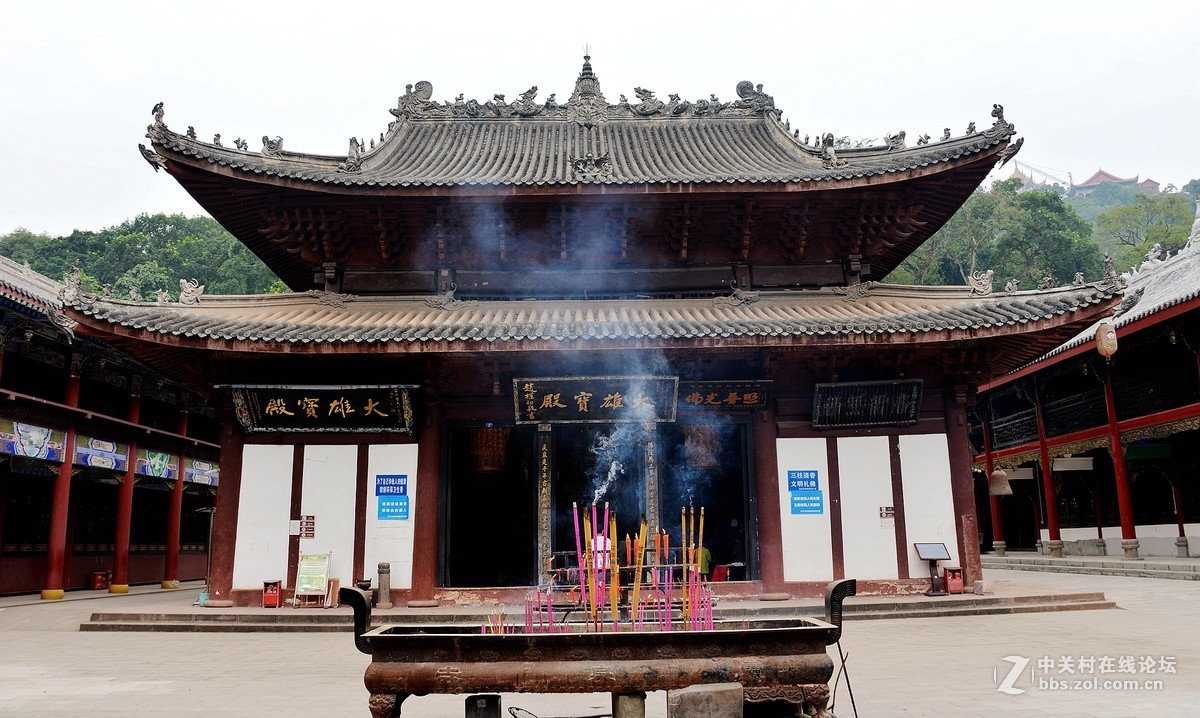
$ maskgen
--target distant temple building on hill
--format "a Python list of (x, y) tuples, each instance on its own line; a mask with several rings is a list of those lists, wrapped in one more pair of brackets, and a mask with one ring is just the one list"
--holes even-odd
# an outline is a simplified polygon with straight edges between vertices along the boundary
[(1070, 194), (1089, 195), (1102, 184), (1111, 183), (1132, 187), (1144, 192), (1157, 194), (1161, 191), (1159, 183), (1151, 179), (1139, 180), (1138, 176), (1131, 178), (1120, 178), (1099, 168), (1088, 180), (1076, 184), (1069, 172), (1066, 181), (1020, 162), (1014, 162), (1013, 172), (1007, 179), (1020, 179), (1022, 183), (1021, 192), (1044, 189), (1054, 186), (1060, 186)]
[(1070, 176), (1069, 193), (1075, 194), (1089, 195), (1100, 186), (1107, 183), (1115, 183), (1121, 185), (1134, 187), (1141, 191), (1149, 193), (1160, 193), (1160, 183), (1148, 178), (1140, 181), (1137, 175), (1133, 178), (1120, 178), (1099, 168), (1091, 177), (1081, 183), (1076, 184)]

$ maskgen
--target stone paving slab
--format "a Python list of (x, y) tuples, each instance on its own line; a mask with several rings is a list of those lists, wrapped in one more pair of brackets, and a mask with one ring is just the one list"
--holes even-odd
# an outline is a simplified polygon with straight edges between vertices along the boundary
[[(1191, 718), (1200, 704), (1200, 584), (1140, 578), (986, 570), (985, 575), (1001, 591), (1083, 592), (1102, 591), (1123, 610), (853, 621), (845, 629), (842, 642), (859, 716), (910, 716), (1099, 718), (1117, 715)], [(146, 610), (163, 610), (181, 601), (181, 596), (158, 593), (123, 599), (79, 600), (0, 608), (0, 716), (127, 718), (131, 715), (253, 717), (312, 713), (325, 716), (368, 716), (362, 674), (370, 658), (356, 651), (347, 634), (139, 634), (81, 633), (76, 627), (94, 611), (131, 600)], [(1060, 659), (1123, 657), (1173, 658), (1174, 672), (1134, 673), (1130, 679), (1162, 681), (1161, 687), (1116, 690), (1038, 688), (1036, 678), (1065, 678), (1056, 672)], [(519, 706), (543, 718), (592, 715), (609, 711), (609, 696), (601, 694), (557, 696), (503, 695), (503, 707)], [(403, 715), (421, 718), (462, 718), (463, 696), (432, 696), (408, 700)], [(651, 694), (647, 703), (648, 718), (666, 718), (665, 694)], [(836, 696), (837, 714), (843, 718), (853, 715), (844, 679)], [(999, 691), (1016, 660), (1031, 662), (1012, 681), (1009, 694)], [(1054, 670), (1036, 672), (1039, 660), (1053, 660)]]

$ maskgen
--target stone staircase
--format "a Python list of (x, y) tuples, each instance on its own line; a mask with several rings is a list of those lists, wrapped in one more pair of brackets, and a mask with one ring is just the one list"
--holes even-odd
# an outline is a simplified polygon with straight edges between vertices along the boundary
[[(204, 609), (174, 613), (96, 612), (80, 626), (80, 631), (233, 632), (351, 632), (352, 616), (347, 607), (331, 609), (299, 608), (262, 609), (258, 608)], [(1100, 592), (1079, 592), (1012, 595), (985, 595), (961, 594), (942, 597), (910, 596), (874, 597), (850, 597), (844, 607), (844, 619), (852, 620), (989, 615), (1057, 611), (1111, 609), (1117, 607)], [(424, 608), (373, 613), (373, 625), (398, 624), (446, 627), (453, 631), (475, 631), (500, 609), (496, 606)], [(715, 620), (733, 622), (769, 617), (822, 617), (823, 604), (811, 600), (767, 601), (744, 600), (720, 601), (714, 609)], [(523, 622), (521, 606), (508, 606), (509, 622)]]

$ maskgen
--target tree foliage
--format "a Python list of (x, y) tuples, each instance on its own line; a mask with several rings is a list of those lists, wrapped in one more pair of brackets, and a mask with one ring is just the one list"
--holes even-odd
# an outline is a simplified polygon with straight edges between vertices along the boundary
[(127, 298), (132, 287), (144, 298), (152, 298), (156, 290), (164, 290), (177, 299), (179, 279), (197, 279), (212, 294), (252, 294), (282, 291), (282, 282), (252, 253), (212, 218), (161, 214), (141, 214), (134, 219), (98, 231), (76, 230), (69, 235), (58, 237), (18, 229), (0, 237), (0, 253), (56, 280), (61, 280), (75, 261), (79, 261), (86, 287), (95, 292), (107, 283), (116, 297)]
[(1097, 232), (1101, 248), (1113, 255), (1118, 267), (1137, 265), (1154, 244), (1161, 244), (1164, 250), (1174, 251), (1182, 247), (1187, 239), (1193, 219), (1193, 214), (1188, 197), (1179, 193), (1150, 194), (1138, 193), (1130, 203), (1114, 207), (1100, 214), (1096, 220)]
[(976, 191), (952, 218), (921, 247), (904, 261), (889, 277), (889, 281), (931, 285), (961, 285), (975, 272), (994, 270), (996, 283), (1001, 287), (1015, 279), (1021, 289), (1035, 288), (1046, 275), (1053, 276), (1057, 285), (1070, 283), (1077, 271), (1097, 280), (1102, 272), (1102, 255), (1092, 236), (1091, 226), (1070, 207), (1056, 191), (1019, 192), (1021, 180), (1012, 179), (994, 183), (988, 191)]
[(1181, 189), (1182, 192), (1187, 194), (1193, 202), (1200, 199), (1200, 179), (1193, 179), (1186, 183), (1185, 183)]

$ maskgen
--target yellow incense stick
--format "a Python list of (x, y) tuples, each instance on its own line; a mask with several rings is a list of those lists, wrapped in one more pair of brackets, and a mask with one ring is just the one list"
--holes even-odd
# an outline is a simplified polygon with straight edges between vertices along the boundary
[(636, 557), (633, 590), (630, 605), (630, 617), (631, 621), (636, 621), (639, 609), (639, 598), (644, 559), (644, 548), (648, 527), (648, 523), (646, 517), (642, 515), (636, 546)]
[(584, 530), (586, 546), (586, 577), (587, 599), (589, 611), (594, 622), (596, 618), (597, 611), (595, 591), (595, 547), (593, 543), (591, 520), (585, 510), (584, 515)]
[(618, 619), (619, 613), (618, 599), (619, 601), (619, 576), (618, 551), (616, 547), (617, 529), (617, 524), (614, 512), (611, 518), (609, 535), (615, 540), (610, 543), (610, 558), (609, 565), (610, 587), (610, 600), (612, 619), (615, 625)]

